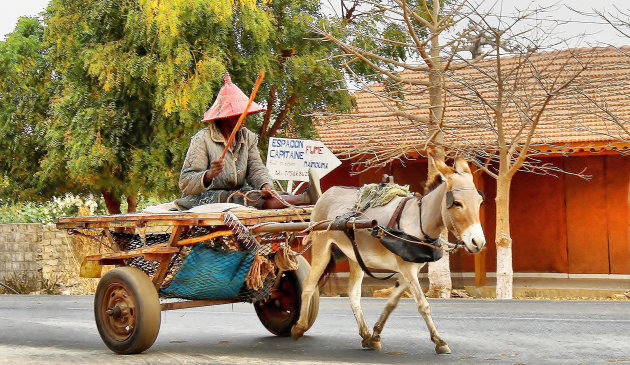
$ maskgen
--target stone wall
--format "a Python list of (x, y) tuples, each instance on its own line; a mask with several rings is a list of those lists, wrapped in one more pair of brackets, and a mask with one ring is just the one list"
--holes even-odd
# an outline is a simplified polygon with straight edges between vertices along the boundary
[(94, 280), (79, 278), (78, 274), (82, 257), (77, 252), (75, 240), (63, 230), (57, 230), (53, 224), (46, 225), (38, 224), (0, 224), (0, 281), (4, 282), (20, 280), (38, 280), (43, 288), (67, 294), (80, 294), (93, 292)]
[(40, 261), (43, 231), (41, 224), (2, 224), (0, 227), (0, 281), (4, 281), (14, 276), (20, 277), (27, 276), (42, 279)]
[(65, 284), (66, 286), (78, 284), (78, 271), (81, 263), (77, 261), (74, 254), (74, 242), (72, 236), (68, 235), (66, 231), (57, 230), (53, 224), (42, 226), (41, 254), (38, 258), (42, 269), (42, 275), (44, 279)]

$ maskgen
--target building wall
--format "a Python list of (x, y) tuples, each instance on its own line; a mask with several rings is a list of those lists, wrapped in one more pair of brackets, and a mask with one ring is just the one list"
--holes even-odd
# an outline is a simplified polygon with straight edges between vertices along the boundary
[(606, 166), (606, 211), (608, 219), (608, 235), (610, 267), (610, 273), (615, 274), (630, 273), (630, 158), (616, 155), (606, 156), (605, 162)]
[[(585, 173), (592, 176), (588, 181), (572, 175), (560, 174), (553, 176), (520, 172), (516, 174), (512, 182), (510, 211), (511, 233), (513, 241), (513, 269), (517, 272), (629, 274), (630, 270), (630, 187), (630, 157), (618, 155), (586, 155), (580, 156), (544, 158), (540, 162), (548, 163), (572, 172), (580, 172), (586, 169)], [(411, 190), (421, 192), (426, 179), (427, 161), (407, 161), (404, 166), (399, 162), (377, 170), (371, 170), (349, 178), (350, 165), (346, 162), (326, 178), (325, 188), (335, 185), (357, 185), (380, 181), (383, 173), (393, 174), (397, 183), (410, 185)], [(485, 253), (486, 272), (496, 272), (495, 225), (496, 208), (494, 202), (496, 194), (496, 181), (484, 173), (480, 181), (487, 198), (483, 206), (485, 219), (482, 223), (487, 241)], [(451, 271), (456, 272), (474, 272), (474, 256), (460, 250), (451, 256)]]

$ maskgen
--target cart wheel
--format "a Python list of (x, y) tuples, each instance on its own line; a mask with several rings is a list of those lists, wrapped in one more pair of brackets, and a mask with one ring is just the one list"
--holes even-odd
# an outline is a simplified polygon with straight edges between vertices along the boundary
[(157, 292), (152, 282), (146, 274), (137, 268), (129, 267), (120, 267), (107, 272), (100, 281), (97, 288), (94, 305), (95, 319), (99, 333), (104, 343), (113, 351), (120, 354), (134, 354), (139, 353), (151, 347), (158, 335), (161, 318), (161, 309)]
[[(266, 329), (277, 336), (287, 337), (291, 335), (291, 328), (298, 321), (300, 314), (302, 287), (302, 283), (307, 277), (310, 271), (310, 265), (302, 256), (298, 256), (298, 269), (294, 271), (286, 271), (282, 273), (280, 278), (272, 290), (270, 299), (255, 302), (254, 307), (259, 319)], [(312, 326), (317, 316), (319, 305), (319, 290), (316, 288), (311, 300), (308, 321), (308, 328)]]

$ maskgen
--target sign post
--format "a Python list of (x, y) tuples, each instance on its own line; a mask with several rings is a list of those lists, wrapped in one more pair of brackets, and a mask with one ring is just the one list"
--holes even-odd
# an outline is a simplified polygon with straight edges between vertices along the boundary
[(301, 181), (309, 181), (308, 171), (311, 167), (316, 170), (319, 177), (323, 177), (342, 163), (321, 141), (282, 138), (270, 137), (269, 142), (266, 164), (272, 178), (278, 180)]

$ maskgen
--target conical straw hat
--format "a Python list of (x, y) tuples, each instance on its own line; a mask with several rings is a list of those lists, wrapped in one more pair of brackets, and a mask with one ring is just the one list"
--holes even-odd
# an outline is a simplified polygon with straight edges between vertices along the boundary
[[(202, 122), (207, 122), (222, 118), (241, 115), (247, 106), (249, 99), (232, 81), (228, 73), (226, 71), (225, 78), (225, 83), (219, 92), (214, 104), (204, 114)], [(253, 101), (248, 111), (247, 115), (267, 110)]]

